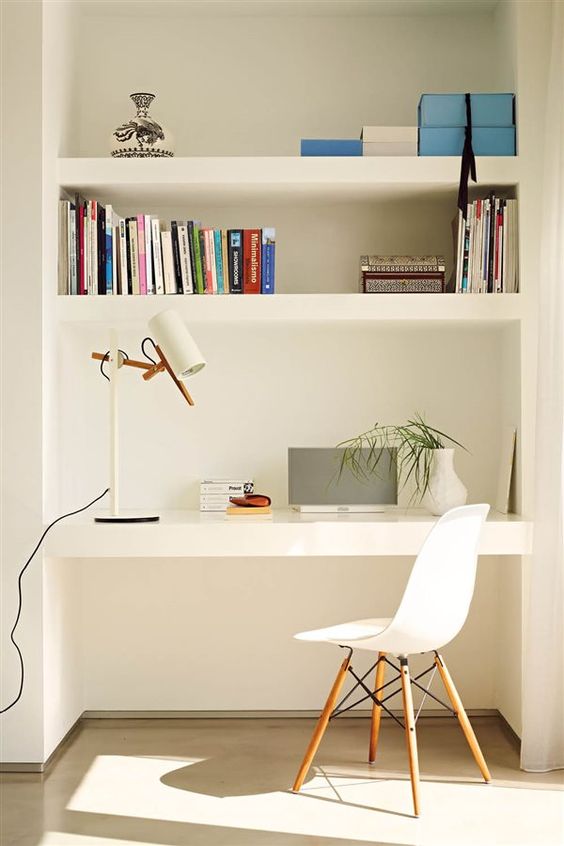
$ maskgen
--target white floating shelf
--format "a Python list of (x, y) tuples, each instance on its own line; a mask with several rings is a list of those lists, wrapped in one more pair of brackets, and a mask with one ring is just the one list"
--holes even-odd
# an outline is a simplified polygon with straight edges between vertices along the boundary
[[(76, 190), (106, 202), (130, 204), (134, 202), (173, 203), (188, 200), (215, 202), (225, 200), (304, 198), (364, 199), (451, 193), (458, 185), (460, 174), (460, 157), (203, 157), (142, 160), (109, 158), (63, 158), (58, 161), (58, 183), (67, 190)], [(479, 157), (477, 161), (478, 189), (483, 191), (486, 186), (514, 186), (518, 184), (519, 162), (518, 157)]]
[[(391, 556), (416, 555), (437, 518), (417, 510), (368, 515), (362, 514), (303, 515), (289, 510), (275, 511), (272, 517), (227, 517), (222, 514), (209, 514), (191, 511), (163, 513), (158, 524), (96, 524), (92, 515), (81, 515), (57, 526), (46, 539), (46, 555), (52, 557), (75, 558), (103, 558), (224, 557), (228, 558), (326, 556)], [(500, 515), (494, 512), (485, 525), (480, 546), (480, 555), (523, 555), (531, 552), (532, 524), (515, 515)]]
[(379, 322), (476, 323), (498, 324), (519, 320), (521, 316), (521, 298), (519, 294), (480, 295), (442, 294), (381, 294), (375, 295), (353, 294), (280, 294), (274, 295), (183, 296), (179, 295), (157, 296), (96, 296), (92, 297), (58, 296), (56, 306), (59, 323), (99, 323), (107, 325), (144, 324), (158, 311), (171, 307), (179, 311), (185, 320), (192, 323), (245, 322)]

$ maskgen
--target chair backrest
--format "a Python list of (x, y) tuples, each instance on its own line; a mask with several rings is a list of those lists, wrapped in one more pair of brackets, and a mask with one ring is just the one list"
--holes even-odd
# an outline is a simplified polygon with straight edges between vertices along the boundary
[(405, 654), (437, 649), (454, 638), (466, 620), (474, 590), (480, 533), (489, 511), (489, 504), (477, 504), (452, 509), (441, 517), (428, 536), (415, 562), (402, 599), (388, 630), (400, 636), (400, 642), (405, 645)]

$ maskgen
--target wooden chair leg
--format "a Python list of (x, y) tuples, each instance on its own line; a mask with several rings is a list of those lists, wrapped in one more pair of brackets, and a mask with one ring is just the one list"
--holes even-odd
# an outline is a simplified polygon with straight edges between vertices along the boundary
[(485, 760), (459, 695), (444, 661), (441, 655), (435, 654), (435, 663), (437, 667), (445, 688), (471, 751), (485, 781), (490, 782), (491, 776)]
[(415, 816), (419, 816), (420, 808), (419, 775), (418, 755), (416, 733), (410, 677), (407, 658), (400, 658), (401, 679), (403, 702), (404, 720), (406, 739), (409, 761), (414, 811)]
[(328, 697), (326, 703), (317, 723), (292, 789), (295, 793), (300, 790), (319, 746), (328, 724), (331, 714), (334, 709), (346, 676), (350, 662), (350, 654), (342, 663)]
[[(373, 703), (372, 711), (370, 737), (369, 753), (368, 760), (371, 764), (375, 762), (377, 750), (380, 727), (382, 707)], [(378, 652), (378, 662), (376, 667), (375, 684), (374, 690), (377, 696), (377, 691), (381, 688), (384, 683), (385, 671), (385, 652)]]

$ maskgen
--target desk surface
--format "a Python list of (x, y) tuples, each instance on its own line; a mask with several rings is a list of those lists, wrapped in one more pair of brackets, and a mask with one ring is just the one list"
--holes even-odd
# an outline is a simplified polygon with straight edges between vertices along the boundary
[[(194, 511), (162, 511), (160, 523), (144, 524), (98, 524), (93, 521), (96, 511), (71, 518), (55, 527), (46, 539), (45, 555), (49, 557), (68, 558), (122, 558), (212, 557), (225, 558), (268, 557), (293, 557), (410, 556), (416, 554), (437, 519), (420, 509), (399, 509), (379, 514), (302, 514), (289, 510), (275, 510), (272, 515), (239, 516), (229, 517), (220, 513), (202, 513)], [(523, 555), (531, 552), (532, 524), (518, 515), (502, 515), (492, 511), (485, 526), (480, 546), (480, 555)]]

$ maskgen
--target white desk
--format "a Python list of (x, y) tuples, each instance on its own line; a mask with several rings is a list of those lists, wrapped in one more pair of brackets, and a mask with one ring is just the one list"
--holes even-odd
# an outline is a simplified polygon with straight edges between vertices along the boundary
[[(415, 556), (437, 518), (417, 509), (401, 510), (380, 514), (301, 514), (288, 510), (275, 510), (272, 517), (262, 516), (227, 517), (223, 515), (190, 511), (162, 512), (160, 522), (152, 524), (98, 524), (93, 522), (94, 511), (71, 518), (54, 528), (46, 540), (46, 556), (61, 558), (134, 558), (215, 557), (219, 558), (333, 556)], [(479, 551), (481, 555), (525, 555), (531, 552), (532, 524), (517, 515), (503, 515), (493, 512), (485, 525)]]

